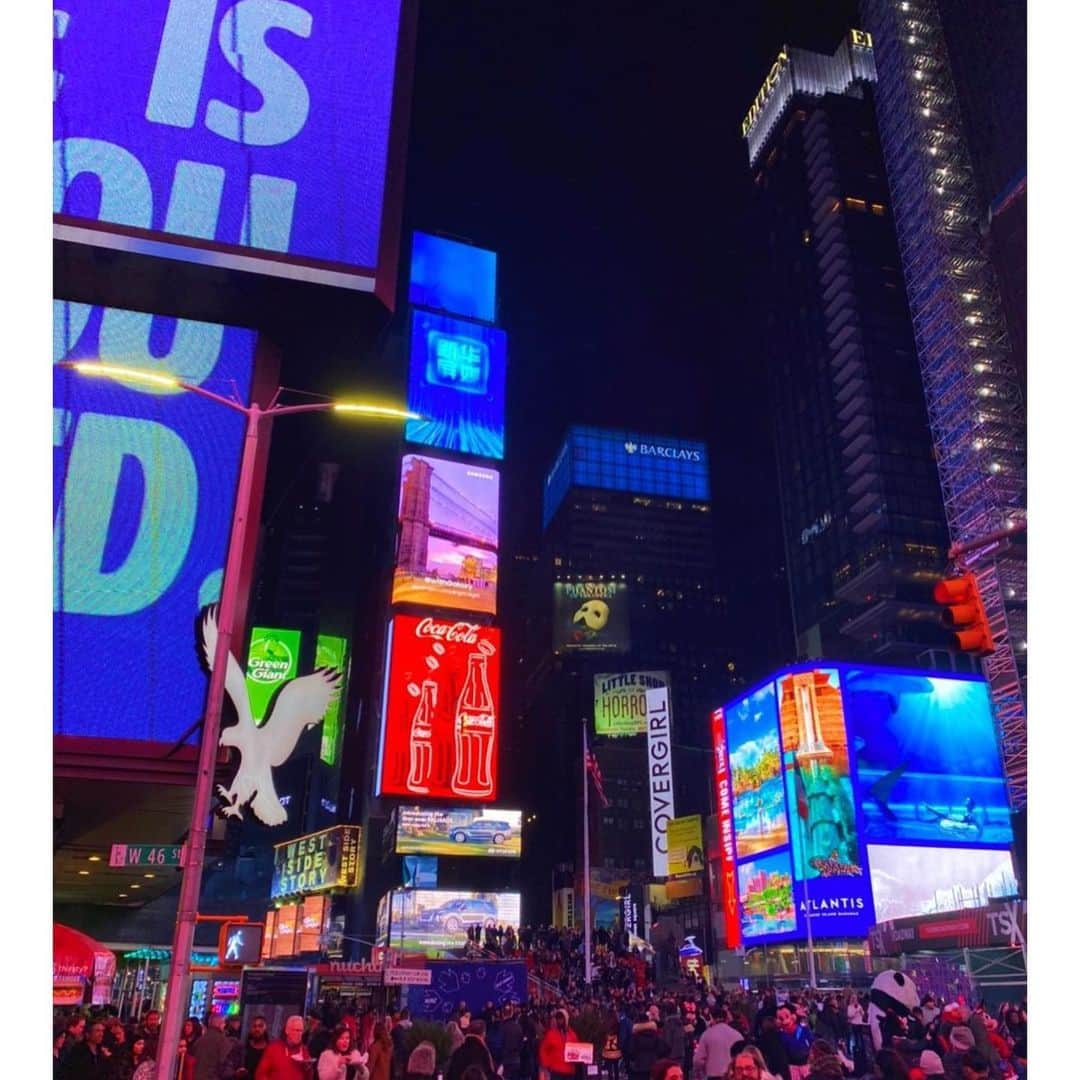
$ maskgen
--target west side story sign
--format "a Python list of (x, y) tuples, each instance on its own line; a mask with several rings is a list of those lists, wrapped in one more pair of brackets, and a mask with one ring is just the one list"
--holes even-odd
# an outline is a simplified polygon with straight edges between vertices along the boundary
[(671, 720), (668, 688), (647, 689), (645, 693), (648, 718), (647, 743), (647, 762), (650, 798), (650, 827), (653, 876), (666, 877), (668, 872), (667, 826), (674, 815), (673, 795), (674, 791), (671, 746)]
[(354, 887), (358, 884), (360, 826), (338, 826), (276, 845), (274, 849), (274, 866), (271, 887), (271, 899), (315, 893), (329, 889)]

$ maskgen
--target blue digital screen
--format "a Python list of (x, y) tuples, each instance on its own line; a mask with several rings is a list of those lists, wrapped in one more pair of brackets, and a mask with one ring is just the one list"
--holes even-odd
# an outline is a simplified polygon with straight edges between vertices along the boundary
[(851, 741), (858, 773), (858, 790), (867, 842), (998, 847), (1012, 843), (1007, 792), (987, 688), (982, 680), (950, 678), (874, 668), (849, 668), (844, 677)]
[[(346, 273), (376, 267), (382, 222), (401, 0), (336, 3), (331, 0), (243, 0), (232, 5), (213, 0), (56, 0), (54, 7), (54, 213), (214, 242), (218, 264), (254, 266), (227, 258), (220, 245), (273, 252), (333, 264)], [(176, 244), (169, 257), (206, 261), (206, 252)], [(282, 262), (263, 263), (270, 273), (285, 274)]]
[(577, 486), (704, 501), (710, 499), (708, 452), (705, 443), (680, 438), (655, 436), (630, 431), (576, 426), (570, 429), (567, 439), (546, 479), (544, 494), (544, 527), (551, 520), (570, 487)]
[(493, 322), (496, 316), (496, 282), (497, 260), (495, 252), (421, 232), (414, 232), (413, 239), (409, 295), (410, 303), (456, 315)]
[(403, 860), (403, 884), (405, 888), (434, 889), (438, 887), (438, 857), (434, 855), (404, 855)]
[[(197, 655), (195, 630), (199, 608), (218, 599), (232, 517), (244, 425), (243, 416), (190, 393), (124, 384), (53, 367), (54, 590), (54, 734), (165, 741), (177, 740), (203, 713), (207, 681)], [(54, 303), (54, 359), (95, 359), (177, 375), (227, 396), (235, 391), (246, 403), (250, 391), (256, 336), (251, 330), (58, 301)]]
[(499, 459), (504, 457), (504, 425), (507, 347), (506, 333), (496, 328), (416, 310), (412, 311), (408, 407), (426, 419), (406, 422), (406, 440), (436, 448)]

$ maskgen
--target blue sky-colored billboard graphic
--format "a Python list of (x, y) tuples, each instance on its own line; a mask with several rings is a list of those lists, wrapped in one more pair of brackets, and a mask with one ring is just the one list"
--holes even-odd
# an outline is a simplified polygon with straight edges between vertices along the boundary
[(55, 0), (54, 15), (54, 213), (337, 264), (344, 271), (376, 267), (381, 232), (401, 0), (336, 3), (331, 0), (250, 0), (234, 4), (213, 0)]
[(746, 697), (726, 707), (728, 753), (732, 790), (737, 855), (740, 859), (787, 844), (789, 838), (781, 766), (780, 742), (778, 734), (775, 685), (771, 682)]
[(849, 668), (844, 675), (850, 742), (856, 765), (865, 841), (973, 847), (1008, 845), (1012, 840), (1007, 794), (986, 684), (979, 680), (950, 678), (869, 668)]
[(493, 322), (496, 316), (496, 282), (497, 260), (495, 252), (445, 238), (415, 231), (413, 238), (409, 294), (410, 303), (456, 315)]
[[(244, 422), (237, 413), (191, 394), (88, 378), (54, 366), (54, 733), (170, 742), (181, 736), (202, 715), (207, 681), (196, 654), (195, 623), (200, 607), (218, 598), (232, 516)], [(227, 395), (235, 390), (247, 401), (254, 363), (255, 333), (250, 330), (57, 301), (54, 305), (54, 359), (99, 359), (167, 372)]]
[(500, 459), (504, 456), (504, 426), (507, 350), (507, 335), (497, 328), (414, 310), (411, 319), (408, 407), (426, 419), (407, 421), (405, 432), (408, 441), (445, 450)]

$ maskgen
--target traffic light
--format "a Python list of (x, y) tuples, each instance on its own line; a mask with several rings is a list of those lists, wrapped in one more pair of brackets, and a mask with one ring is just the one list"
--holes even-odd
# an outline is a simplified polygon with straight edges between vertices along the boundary
[(993, 637), (978, 590), (975, 574), (968, 571), (960, 577), (941, 580), (935, 585), (933, 595), (935, 602), (947, 607), (942, 616), (943, 625), (953, 630), (954, 646), (962, 652), (972, 653), (980, 657), (994, 653)]

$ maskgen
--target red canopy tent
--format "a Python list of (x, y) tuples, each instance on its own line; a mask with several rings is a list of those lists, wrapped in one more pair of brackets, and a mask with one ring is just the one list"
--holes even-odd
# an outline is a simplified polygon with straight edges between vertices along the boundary
[(85, 1003), (87, 987), (91, 988), (91, 1004), (101, 1004), (109, 1002), (117, 958), (113, 952), (85, 934), (71, 927), (53, 923), (53, 961), (54, 1005), (79, 1005)]

